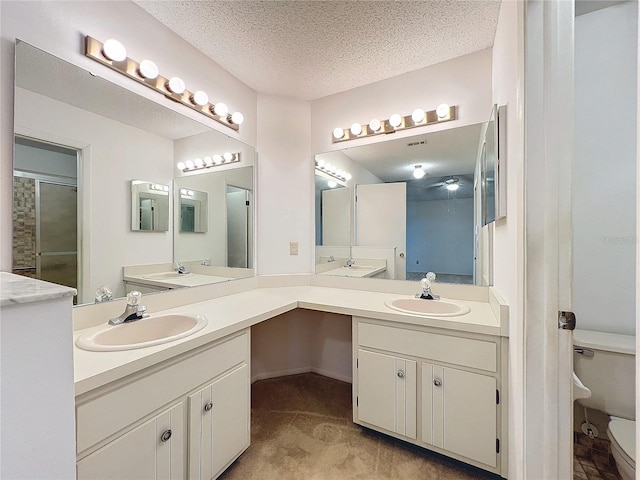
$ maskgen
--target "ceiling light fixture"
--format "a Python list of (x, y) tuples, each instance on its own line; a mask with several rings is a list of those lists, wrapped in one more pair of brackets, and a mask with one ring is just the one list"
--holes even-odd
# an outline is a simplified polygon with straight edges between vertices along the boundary
[(426, 173), (422, 166), (423, 165), (415, 165), (414, 168), (413, 174), (414, 178), (419, 179), (425, 177)]
[(103, 43), (89, 36), (85, 36), (85, 55), (95, 61), (109, 67), (130, 78), (149, 87), (171, 99), (188, 107), (236, 131), (245, 119), (240, 111), (228, 116), (228, 107), (222, 102), (210, 105), (208, 95), (202, 91), (191, 92), (186, 89), (185, 82), (178, 77), (164, 77), (160, 75), (157, 65), (149, 60), (144, 60), (139, 63), (126, 56), (126, 49), (120, 42), (114, 39), (110, 39)]
[(324, 177), (331, 179), (336, 179), (342, 182), (345, 182), (351, 180), (352, 176), (350, 173), (324, 161), (325, 160), (320, 159), (315, 161), (316, 167), (316, 173), (321, 172)]
[(184, 162), (178, 162), (176, 166), (180, 170), (184, 172), (188, 172), (200, 170), (205, 170), (217, 166), (240, 162), (240, 153), (226, 152), (222, 154), (215, 154), (210, 156), (206, 156), (202, 158), (197, 158), (193, 160), (187, 160)]
[(388, 120), (381, 121), (376, 118), (372, 119), (367, 126), (363, 126), (359, 123), (354, 123), (348, 130), (337, 126), (332, 133), (332, 139), (334, 143), (381, 134), (388, 134), (407, 129), (440, 123), (457, 119), (457, 107), (442, 103), (435, 110), (427, 111), (420, 108), (415, 109), (411, 115), (403, 116), (396, 114), (391, 115)]

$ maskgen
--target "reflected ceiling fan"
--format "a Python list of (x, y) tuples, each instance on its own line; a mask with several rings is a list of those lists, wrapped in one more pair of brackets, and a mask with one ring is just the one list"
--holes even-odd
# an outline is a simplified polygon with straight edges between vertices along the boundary
[(460, 186), (460, 178), (453, 176), (445, 177), (439, 182), (429, 185), (428, 189), (431, 188), (438, 187), (445, 188), (449, 191), (456, 191)]

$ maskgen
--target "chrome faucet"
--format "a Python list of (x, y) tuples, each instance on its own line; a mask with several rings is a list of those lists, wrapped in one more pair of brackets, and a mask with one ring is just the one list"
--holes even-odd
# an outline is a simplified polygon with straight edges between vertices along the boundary
[(354, 259), (352, 257), (348, 257), (350, 258), (346, 261), (345, 267), (351, 267), (356, 263)]
[(127, 304), (123, 313), (118, 317), (109, 320), (109, 325), (116, 325), (137, 320), (148, 317), (149, 315), (145, 313), (147, 309), (145, 305), (140, 305), (140, 301), (142, 300), (142, 293), (138, 291), (131, 291), (127, 296)]
[(174, 269), (177, 273), (181, 274), (185, 274), (189, 273), (188, 269), (180, 262), (176, 262), (176, 268)]
[(108, 286), (100, 286), (96, 291), (95, 303), (100, 303), (109, 301), (113, 300), (113, 295), (111, 291)]
[(436, 300), (440, 299), (440, 296), (435, 294), (431, 291), (431, 283), (435, 280), (436, 276), (434, 272), (428, 272), (422, 280), (420, 281), (422, 289), (421, 293), (414, 295), (418, 298), (426, 299), (431, 300)]
[(334, 256), (332, 254), (327, 261), (328, 263), (335, 262), (336, 260)]

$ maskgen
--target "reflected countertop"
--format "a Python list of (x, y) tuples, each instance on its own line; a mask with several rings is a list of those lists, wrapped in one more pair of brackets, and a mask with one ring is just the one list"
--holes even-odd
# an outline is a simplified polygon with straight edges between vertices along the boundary
[(73, 288), (64, 286), (22, 276), (13, 274), (8, 272), (0, 272), (0, 306), (5, 306), (19, 304), (23, 304), (66, 297), (73, 297), (78, 292)]

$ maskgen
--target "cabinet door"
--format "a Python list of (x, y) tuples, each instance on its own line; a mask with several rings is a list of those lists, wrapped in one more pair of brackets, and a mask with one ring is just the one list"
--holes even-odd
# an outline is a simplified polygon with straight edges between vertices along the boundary
[(416, 439), (416, 362), (391, 355), (381, 354), (359, 349), (357, 363), (357, 377), (358, 382), (357, 401), (358, 420), (373, 425), (412, 439)]
[(493, 467), (497, 466), (496, 438), (497, 426), (496, 379), (493, 377), (435, 365), (422, 363), (422, 441)]
[(190, 441), (189, 454), (189, 479), (194, 480), (209, 480), (217, 476), (228, 464), (248, 447), (250, 442), (250, 389), (249, 366), (244, 364), (189, 397), (189, 437)]
[(107, 480), (123, 480), (180, 479), (184, 477), (183, 461), (184, 457), (183, 404), (181, 403), (124, 434), (102, 448), (77, 462), (77, 479), (82, 480), (96, 479)]

